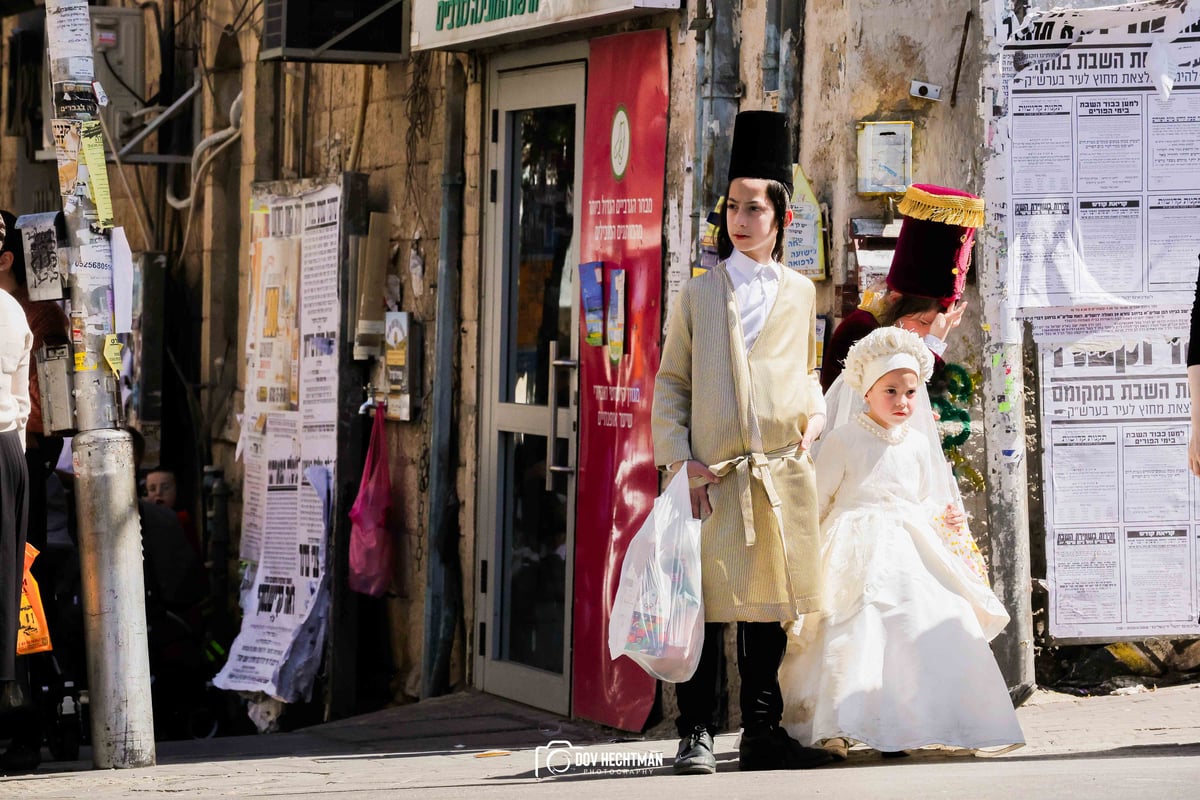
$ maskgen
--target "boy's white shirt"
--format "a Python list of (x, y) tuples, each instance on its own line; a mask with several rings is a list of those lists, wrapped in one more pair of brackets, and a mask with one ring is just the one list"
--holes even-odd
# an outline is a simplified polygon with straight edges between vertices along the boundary
[(776, 300), (781, 278), (780, 265), (773, 261), (760, 264), (736, 249), (725, 262), (733, 286), (744, 336), (745, 349), (749, 351), (761, 332)]

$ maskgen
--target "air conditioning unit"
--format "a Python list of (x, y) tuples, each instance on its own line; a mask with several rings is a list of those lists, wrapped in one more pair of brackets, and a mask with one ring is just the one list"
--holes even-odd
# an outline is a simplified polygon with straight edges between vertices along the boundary
[[(144, 106), (138, 95), (146, 91), (144, 56), (145, 46), (144, 13), (142, 9), (105, 6), (90, 6), (89, 11), (91, 20), (95, 78), (101, 85), (108, 98), (108, 105), (99, 110), (110, 135), (115, 141), (106, 141), (111, 150), (119, 149), (124, 129), (128, 123)], [(54, 114), (49, 76), (50, 71), (48, 62), (43, 71), (43, 126), (42, 149), (36, 153), (37, 160), (54, 160), (56, 156), (50, 124)]]
[(368, 63), (392, 62), (407, 59), (409, 50), (409, 21), (411, 0), (265, 0), (265, 13), (259, 61), (290, 61)]

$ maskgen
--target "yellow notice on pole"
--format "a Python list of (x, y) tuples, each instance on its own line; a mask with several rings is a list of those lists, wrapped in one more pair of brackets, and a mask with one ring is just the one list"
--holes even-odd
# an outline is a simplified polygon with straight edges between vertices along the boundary
[(88, 183), (98, 215), (98, 226), (102, 229), (113, 228), (114, 218), (107, 174), (103, 139), (101, 126), (98, 119), (82, 122), (81, 131), (81, 159), (87, 168), (89, 177)]
[(98, 369), (98, 362), (94, 354), (83, 351), (79, 351), (74, 354), (75, 364), (75, 372), (79, 372), (94, 371)]
[(115, 375), (120, 375), (121, 367), (121, 355), (122, 343), (120, 342), (117, 334), (107, 334), (103, 354), (108, 365)]

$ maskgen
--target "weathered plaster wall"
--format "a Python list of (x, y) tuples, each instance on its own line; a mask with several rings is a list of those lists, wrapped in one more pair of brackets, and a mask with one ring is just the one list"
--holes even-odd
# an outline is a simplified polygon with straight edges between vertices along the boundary
[[(241, 56), (240, 87), (244, 97), (243, 140), (235, 165), (207, 176), (198, 214), (204, 222), (194, 234), (188, 256), (202, 266), (206, 387), (221, 386), (221, 375), (235, 375), (231, 402), (222, 405), (212, 426), (214, 459), (226, 469), (235, 490), (232, 518), (235, 531), (240, 527), (240, 464), (233, 459), (246, 376), (244, 362), (250, 243), (246, 215), (253, 181), (332, 177), (345, 170), (368, 173), (368, 210), (391, 213), (396, 221), (389, 232), (394, 256), (388, 270), (399, 275), (403, 287), (402, 306), (425, 326), (425, 374), (418, 387), (422, 396), (430, 391), (441, 191), (444, 67), (449, 55), (435, 53), (388, 65), (261, 64), (256, 61), (262, 13), (237, 38)], [(414, 422), (387, 422), (389, 461), (393, 487), (392, 525), (396, 536), (394, 588), (384, 601), (386, 618), (381, 629), (360, 628), (359, 637), (388, 637), (382, 648), (393, 664), (360, 664), (360, 668), (387, 685), (363, 688), (377, 698), (381, 691), (395, 702), (411, 701), (419, 694), (425, 575), (425, 528), (428, 510), (424, 501), (428, 475), (428, 415), (422, 412)], [(229, 100), (205, 89), (204, 132), (225, 126), (224, 110)], [(204, 10), (210, 20), (231, 20), (238, 6), (223, 0), (211, 0)], [(225, 277), (230, 264), (236, 267), (235, 321), (229, 322)], [(218, 329), (233, 332), (232, 363), (223, 373), (219, 360), (224, 341)], [(474, 428), (459, 437), (464, 449), (454, 463), (473, 464)], [(415, 281), (408, 267), (410, 251), (415, 247), (425, 262), (424, 280)], [(205, 49), (210, 64), (222, 46), (219, 26), (213, 26)], [(351, 163), (353, 144), (361, 125), (362, 137), (357, 163)], [(361, 395), (362, 387), (342, 386), (342, 392)], [(464, 301), (464, 324), (475, 303)], [(468, 235), (477, 228), (467, 216)], [(473, 416), (473, 400), (462, 407)]]
[[(982, 54), (982, 31), (976, 5), (942, 0), (918, 3), (897, 3), (884, 0), (843, 0), (842, 2), (806, 2), (799, 158), (820, 201), (829, 205), (831, 218), (830, 279), (817, 285), (821, 310), (834, 310), (834, 286), (845, 281), (849, 251), (848, 231), (851, 218), (884, 216), (884, 201), (856, 195), (857, 142), (856, 121), (911, 120), (913, 124), (913, 180), (981, 192), (980, 155), (983, 139), (977, 96)], [(981, 368), (979, 300), (973, 279), (967, 290), (968, 310), (946, 353), (947, 362), (962, 364), (974, 377)], [(978, 379), (970, 410), (974, 430), (963, 449), (973, 469), (983, 473), (981, 383)], [(965, 481), (960, 481), (976, 535), (986, 547), (986, 505), (984, 496)], [(941, 102), (910, 97), (910, 84), (913, 79), (942, 86)], [(763, 39), (743, 28), (744, 72), (754, 73), (755, 43)], [(973, 16), (965, 45), (955, 105), (951, 105), (957, 59), (968, 10)], [(757, 99), (749, 92), (743, 107)]]

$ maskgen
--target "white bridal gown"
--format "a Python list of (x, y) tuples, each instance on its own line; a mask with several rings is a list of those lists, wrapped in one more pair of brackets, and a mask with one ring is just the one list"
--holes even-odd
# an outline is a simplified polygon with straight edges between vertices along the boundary
[(841, 737), (886, 752), (932, 745), (979, 748), (1013, 745), (1024, 741), (1007, 689), (987, 642), (1006, 625), (1009, 617), (989, 587), (947, 548), (934, 524), (941, 511), (930, 499), (931, 469), (932, 449), (922, 433), (905, 425), (886, 430), (862, 413), (830, 433), (817, 456), (816, 471), (822, 521), (825, 586), (823, 612), (806, 616), (793, 628), (780, 674), (785, 709), (782, 723), (803, 745)]

